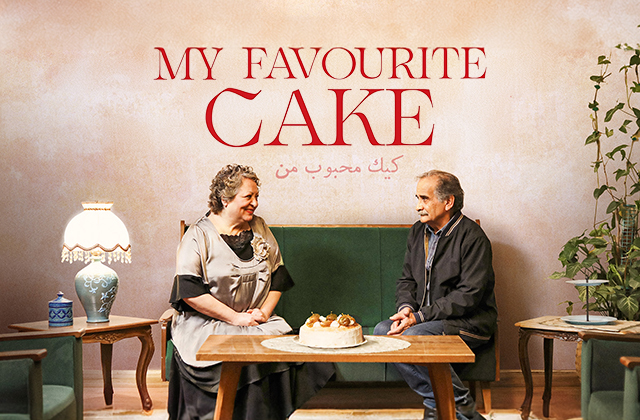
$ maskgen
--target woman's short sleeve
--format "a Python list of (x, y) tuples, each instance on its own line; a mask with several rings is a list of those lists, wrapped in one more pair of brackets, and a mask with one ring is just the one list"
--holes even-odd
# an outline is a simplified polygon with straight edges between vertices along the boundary
[(285, 266), (281, 264), (272, 274), (271, 282), (271, 286), (270, 290), (275, 291), (284, 292), (290, 289), (294, 286), (294, 282)]
[(209, 290), (200, 277), (188, 275), (176, 275), (174, 279), (170, 300), (171, 306), (175, 309), (179, 311), (191, 310), (191, 307), (183, 301), (183, 299), (195, 297), (206, 294), (209, 294)]
[(176, 255), (176, 275), (190, 275), (202, 278), (206, 278), (203, 268), (203, 252), (206, 256), (207, 249), (206, 240), (203, 230), (194, 224), (187, 231), (184, 235), (178, 247)]

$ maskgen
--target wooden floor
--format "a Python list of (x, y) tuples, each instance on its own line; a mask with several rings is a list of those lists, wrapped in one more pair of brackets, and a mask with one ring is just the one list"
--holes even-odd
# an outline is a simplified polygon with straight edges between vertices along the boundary
[[(421, 408), (421, 399), (402, 383), (392, 386), (382, 386), (375, 384), (363, 384), (359, 388), (347, 387), (338, 383), (331, 383), (304, 405), (303, 409), (378, 409)], [(142, 412), (139, 395), (135, 383), (135, 371), (117, 371), (113, 373), (113, 382), (114, 390), (113, 405), (109, 407), (104, 405), (101, 371), (85, 371), (84, 401), (85, 411), (119, 411)], [(580, 418), (580, 382), (574, 371), (559, 371), (554, 373), (550, 414), (550, 419), (562, 420)], [(492, 409), (497, 412), (508, 411), (517, 412), (524, 398), (524, 389), (521, 372), (517, 371), (502, 371), (501, 380), (492, 385)], [(160, 381), (160, 371), (150, 371), (148, 375), (148, 387), (155, 413), (166, 411), (167, 401), (167, 382)], [(534, 372), (534, 396), (531, 415), (542, 420), (542, 403), (543, 379), (541, 372)]]

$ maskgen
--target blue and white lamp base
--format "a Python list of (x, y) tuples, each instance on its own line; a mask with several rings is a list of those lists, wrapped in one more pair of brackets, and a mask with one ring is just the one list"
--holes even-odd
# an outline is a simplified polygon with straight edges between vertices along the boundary
[(76, 275), (75, 280), (76, 291), (86, 313), (87, 317), (87, 322), (95, 323), (108, 322), (111, 309), (116, 296), (118, 285), (118, 277), (115, 271), (101, 263), (99, 256)]

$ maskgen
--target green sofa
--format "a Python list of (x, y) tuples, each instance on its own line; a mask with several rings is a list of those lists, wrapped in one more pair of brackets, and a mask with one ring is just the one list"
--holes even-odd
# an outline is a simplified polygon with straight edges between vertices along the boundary
[(79, 420), (83, 418), (82, 338), (83, 331), (78, 332), (27, 332), (0, 334), (0, 419), (69, 420)]
[[(395, 313), (395, 284), (402, 271), (406, 242), (410, 226), (406, 225), (340, 225), (276, 226), (270, 227), (278, 242), (286, 266), (295, 282), (295, 287), (283, 294), (275, 312), (286, 319), (294, 329), (299, 328), (313, 311), (325, 315), (330, 312), (351, 314), (363, 327), (364, 334), (371, 334), (376, 324)], [(491, 342), (476, 351), (476, 363), (453, 366), (462, 379), (470, 382), (474, 393), (476, 381), (481, 383), (485, 409), (490, 410), (490, 382), (498, 379), (497, 336)], [(401, 377), (392, 365), (377, 364), (339, 363), (337, 367), (337, 381), (357, 382), (402, 381)], [(169, 341), (162, 354), (171, 354), (171, 345)], [(171, 362), (168, 357), (163, 366), (167, 373)], [(169, 334), (164, 322), (163, 335)]]

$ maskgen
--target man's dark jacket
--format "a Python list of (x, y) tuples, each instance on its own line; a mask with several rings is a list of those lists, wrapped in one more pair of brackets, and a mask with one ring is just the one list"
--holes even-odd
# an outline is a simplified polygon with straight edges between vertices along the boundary
[(492, 253), (490, 241), (477, 223), (463, 215), (459, 212), (441, 234), (428, 278), (430, 284), (428, 301), (425, 292), (425, 241), (429, 234), (424, 224), (418, 221), (411, 227), (408, 238), (402, 277), (398, 279), (396, 291), (396, 308), (399, 310), (406, 306), (411, 306), (418, 323), (437, 320), (443, 320), (445, 333), (465, 335), (488, 340), (497, 327), (497, 310), (494, 292), (495, 278), (492, 266)]

